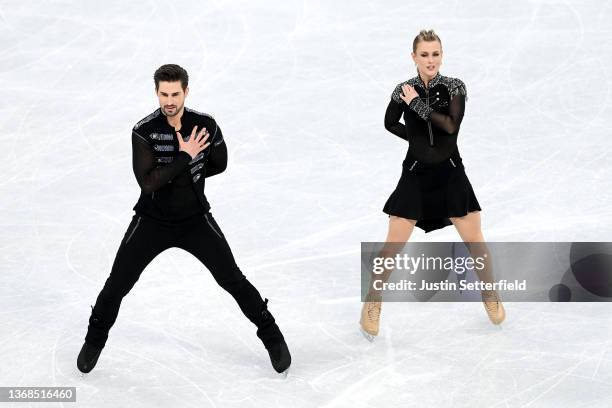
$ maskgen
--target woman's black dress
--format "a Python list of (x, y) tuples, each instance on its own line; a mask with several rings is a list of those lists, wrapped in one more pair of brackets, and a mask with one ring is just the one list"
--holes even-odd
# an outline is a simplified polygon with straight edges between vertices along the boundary
[[(398, 185), (385, 204), (383, 211), (387, 214), (417, 220), (416, 226), (428, 232), (451, 225), (449, 217), (463, 216), (470, 212), (481, 210), (471, 185), (466, 175), (456, 142), (467, 98), (465, 85), (460, 79), (443, 76), (439, 73), (425, 86), (419, 75), (395, 86), (385, 116), (385, 128), (394, 134), (409, 142), (409, 148), (402, 166), (402, 172)], [(413, 86), (419, 95), (407, 105), (400, 97), (404, 83)], [(403, 114), (405, 125), (399, 121)]]

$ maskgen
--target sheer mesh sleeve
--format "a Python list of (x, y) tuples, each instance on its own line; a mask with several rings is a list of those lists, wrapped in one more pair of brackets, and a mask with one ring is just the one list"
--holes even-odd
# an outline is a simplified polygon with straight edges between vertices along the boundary
[(385, 113), (384, 124), (385, 128), (390, 132), (399, 137), (405, 140), (409, 140), (406, 133), (406, 126), (399, 121), (402, 115), (403, 111), (402, 106), (403, 100), (398, 101), (392, 96)]
[(449, 107), (449, 114), (447, 115), (433, 111), (430, 118), (432, 124), (450, 134), (454, 134), (458, 132), (461, 123), (464, 115), (465, 105), (465, 96), (461, 95), (457, 95), (450, 100)]
[(161, 166), (156, 166), (154, 154), (152, 149), (147, 140), (133, 130), (132, 135), (133, 161), (133, 170), (139, 185), (143, 193), (149, 194), (159, 189), (183, 171), (192, 158), (186, 151), (180, 151), (171, 163)]
[(227, 163), (227, 148), (221, 130), (215, 121), (216, 127), (212, 139), (208, 148), (211, 149), (206, 165), (205, 177), (207, 178), (222, 173), (226, 169)]
[(409, 104), (409, 108), (416, 112), (423, 120), (430, 120), (433, 125), (443, 130), (449, 134), (454, 134), (458, 131), (464, 115), (465, 103), (467, 99), (467, 95), (465, 85), (460, 79), (454, 79), (452, 87), (449, 91), (450, 96), (449, 109), (449, 114), (447, 115), (435, 111), (430, 107), (419, 97), (415, 97)]

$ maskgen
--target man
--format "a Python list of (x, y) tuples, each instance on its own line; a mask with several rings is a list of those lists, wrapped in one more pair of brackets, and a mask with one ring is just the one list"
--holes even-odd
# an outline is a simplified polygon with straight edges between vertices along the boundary
[(155, 87), (160, 107), (135, 125), (132, 131), (133, 170), (142, 192), (134, 208), (135, 213), (120, 245), (109, 276), (92, 309), (85, 341), (77, 359), (78, 369), (86, 374), (93, 369), (107, 340), (109, 331), (115, 322), (122, 299), (130, 291), (144, 269), (158, 254), (171, 247), (181, 248), (191, 253), (209, 269), (217, 283), (233, 296), (245, 316), (257, 326), (257, 334), (267, 350), (273, 367), (279, 373), (285, 373), (291, 363), (291, 357), (283, 336), (273, 317), (267, 309), (267, 300), (263, 300), (257, 290), (245, 277), (236, 264), (224, 235), (210, 212), (210, 206), (204, 194), (205, 179), (224, 171), (227, 163), (227, 150), (220, 128), (211, 116), (185, 107), (184, 102), (188, 92), (188, 73), (178, 65), (168, 64), (160, 67), (154, 74)]

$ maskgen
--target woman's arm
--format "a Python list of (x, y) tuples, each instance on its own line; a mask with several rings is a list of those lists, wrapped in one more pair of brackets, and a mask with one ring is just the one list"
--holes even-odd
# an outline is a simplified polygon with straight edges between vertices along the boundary
[(406, 126), (399, 121), (401, 117), (403, 112), (402, 105), (403, 101), (397, 102), (393, 99), (391, 99), (388, 105), (385, 113), (384, 124), (385, 128), (390, 132), (399, 137), (405, 140), (408, 140), (406, 132)]
[(462, 81), (455, 79), (456, 83), (450, 91), (449, 114), (447, 115), (435, 111), (424, 102), (420, 98), (416, 97), (410, 101), (409, 108), (416, 112), (423, 120), (430, 120), (433, 125), (443, 130), (449, 134), (455, 134), (459, 129), (464, 115), (465, 105), (467, 98), (465, 86)]
[(431, 115), (430, 119), (433, 125), (443, 130), (449, 134), (454, 134), (458, 132), (464, 115), (465, 105), (465, 96), (461, 95), (457, 95), (450, 100), (449, 107), (449, 114), (445, 115), (434, 111)]

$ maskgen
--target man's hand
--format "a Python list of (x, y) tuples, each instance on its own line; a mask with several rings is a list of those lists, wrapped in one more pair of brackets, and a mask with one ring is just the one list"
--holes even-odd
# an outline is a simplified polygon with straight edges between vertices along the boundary
[(185, 143), (180, 132), (177, 132), (178, 139), (179, 145), (179, 151), (184, 151), (188, 153), (193, 159), (199, 152), (207, 148), (211, 144), (206, 142), (210, 136), (205, 127), (196, 134), (197, 126), (194, 127), (189, 138)]

